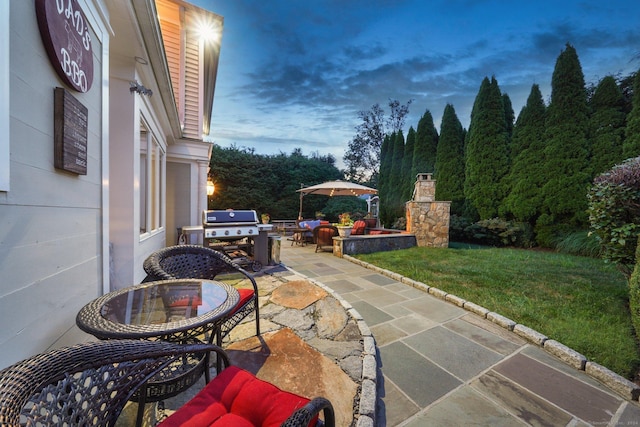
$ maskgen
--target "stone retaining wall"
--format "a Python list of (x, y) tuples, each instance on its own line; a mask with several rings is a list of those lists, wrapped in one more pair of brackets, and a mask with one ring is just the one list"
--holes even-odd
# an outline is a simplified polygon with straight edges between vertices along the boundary
[(395, 233), (393, 234), (351, 236), (347, 238), (337, 237), (333, 237), (333, 252), (334, 256), (342, 257), (344, 255), (366, 254), (369, 253), (409, 248), (417, 245), (415, 234), (401, 233)]

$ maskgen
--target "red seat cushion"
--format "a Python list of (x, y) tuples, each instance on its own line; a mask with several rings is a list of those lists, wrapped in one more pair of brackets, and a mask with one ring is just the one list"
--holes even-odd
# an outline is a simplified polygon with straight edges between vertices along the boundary
[(351, 235), (364, 235), (365, 233), (366, 224), (363, 220), (359, 220), (354, 223), (351, 233)]
[(248, 289), (242, 288), (238, 290), (240, 298), (238, 303), (234, 308), (232, 314), (236, 313), (240, 308), (244, 306), (247, 302), (253, 298), (254, 294), (254, 293), (253, 289)]
[[(201, 298), (198, 296), (188, 297), (190, 296), (186, 296), (175, 300), (171, 302), (169, 306), (172, 308), (186, 307), (190, 306), (194, 309), (198, 309), (203, 303)], [(242, 307), (249, 301), (253, 298), (254, 294), (253, 289), (240, 288), (242, 289), (238, 289), (239, 295), (239, 301), (232, 311), (232, 315), (236, 312)]]
[[(310, 400), (292, 393), (284, 391), (273, 385), (257, 378), (252, 374), (235, 366), (230, 366), (219, 374), (192, 399), (158, 425), (158, 427), (172, 427), (176, 426), (193, 427), (238, 427), (249, 426), (278, 427), (296, 410), (307, 404)], [(311, 425), (315, 425), (315, 418)]]

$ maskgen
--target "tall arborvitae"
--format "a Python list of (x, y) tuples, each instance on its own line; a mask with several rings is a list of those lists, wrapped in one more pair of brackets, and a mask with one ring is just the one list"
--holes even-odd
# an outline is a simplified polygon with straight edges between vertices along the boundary
[(391, 168), (393, 157), (393, 141), (396, 135), (385, 135), (381, 148), (380, 167), (378, 191), (379, 199), (382, 201), (379, 215), (384, 222), (384, 218), (386, 210), (385, 206), (389, 200), (390, 194), (390, 184)]
[(624, 111), (624, 97), (613, 76), (607, 76), (600, 81), (590, 101), (591, 113), (590, 121), (591, 157), (591, 173), (593, 178), (624, 160), (622, 156), (622, 148), (624, 137), (626, 115)]
[(419, 173), (432, 173), (434, 170), (438, 140), (438, 135), (433, 122), (433, 118), (429, 110), (426, 110), (418, 123), (416, 134), (416, 141), (414, 151), (412, 172), (413, 178)]
[(400, 130), (399, 132), (391, 134), (389, 138), (389, 148), (388, 157), (390, 157), (389, 166), (389, 173), (386, 186), (385, 196), (384, 200), (380, 195), (381, 204), (381, 220), (385, 227), (391, 227), (396, 219), (401, 216), (404, 210), (400, 211), (398, 208), (402, 202), (400, 193), (402, 186), (402, 160), (404, 156), (404, 136)]
[(451, 214), (463, 216), (465, 170), (464, 165), (464, 133), (463, 128), (457, 116), (454, 108), (451, 104), (447, 104), (443, 112), (435, 166), (435, 178), (437, 182), (435, 195), (436, 200), (445, 201), (451, 201)]
[(533, 226), (540, 213), (541, 207), (541, 188), (544, 183), (541, 169), (544, 167), (543, 156), (544, 145), (545, 113), (546, 109), (538, 84), (533, 84), (526, 105), (522, 108), (515, 125), (512, 138), (511, 149), (512, 160), (508, 181), (509, 191), (500, 213), (507, 217), (512, 217), (521, 222), (528, 222)]
[(552, 246), (563, 233), (586, 227), (587, 223), (586, 207), (587, 203), (586, 192), (590, 182), (589, 166), (588, 162), (589, 148), (587, 135), (588, 123), (588, 110), (584, 77), (578, 57), (574, 47), (568, 44), (559, 56), (554, 69), (551, 83), (552, 91), (550, 104), (547, 111), (545, 129), (544, 169), (545, 184), (542, 189), (543, 210), (536, 227), (538, 243), (544, 246)]
[(396, 133), (393, 145), (393, 158), (391, 168), (390, 184), (389, 193), (390, 198), (393, 218), (388, 218), (393, 221), (404, 214), (404, 209), (403, 209), (405, 200), (402, 200), (402, 189), (404, 182), (404, 178), (402, 171), (405, 143), (404, 136), (402, 130), (400, 130)]
[(513, 133), (515, 118), (515, 113), (513, 109), (512, 103), (509, 96), (505, 92), (502, 96), (505, 118), (507, 133), (510, 139)]
[(414, 151), (416, 136), (416, 132), (411, 126), (408, 132), (405, 146), (402, 172), (404, 180), (402, 191), (402, 199), (406, 201), (410, 200), (412, 196), (415, 179), (413, 172), (413, 163)]
[(471, 119), (465, 155), (465, 196), (478, 213), (481, 219), (489, 219), (496, 216), (505, 194), (504, 179), (509, 170), (508, 153), (508, 137), (505, 118), (505, 112), (499, 87), (496, 78), (492, 77), (491, 81), (485, 77), (475, 100), (471, 115)]
[(625, 133), (625, 138), (623, 146), (623, 158), (630, 158), (640, 156), (640, 69), (636, 74), (634, 79), (632, 103), (633, 106), (631, 111), (627, 117), (627, 123)]

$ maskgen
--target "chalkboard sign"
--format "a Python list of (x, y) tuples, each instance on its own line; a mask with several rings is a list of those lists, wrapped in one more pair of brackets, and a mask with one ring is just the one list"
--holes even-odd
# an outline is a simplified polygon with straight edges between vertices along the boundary
[(81, 175), (87, 175), (87, 163), (88, 109), (66, 90), (62, 88), (55, 88), (54, 93), (54, 167)]

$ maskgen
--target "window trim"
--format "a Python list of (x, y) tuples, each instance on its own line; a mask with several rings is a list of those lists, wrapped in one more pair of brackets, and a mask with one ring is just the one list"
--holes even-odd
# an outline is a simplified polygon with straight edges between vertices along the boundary
[[(143, 171), (140, 167), (139, 183), (140, 200), (139, 213), (140, 223), (138, 228), (141, 240), (149, 236), (159, 233), (165, 229), (164, 203), (166, 179), (166, 150), (145, 118), (141, 116), (140, 123), (139, 142), (140, 140), (139, 155), (142, 156), (142, 144), (146, 143), (145, 154), (145, 165), (144, 169), (145, 177), (142, 176)], [(142, 214), (144, 211), (144, 224), (145, 228), (142, 232), (143, 221)], [(144, 131), (144, 142), (142, 137)], [(155, 161), (155, 166), (151, 163)]]
[(5, 58), (6, 60), (0, 61), (0, 191), (6, 192), (10, 191), (10, 26), (10, 1), (0, 1), (0, 58)]

